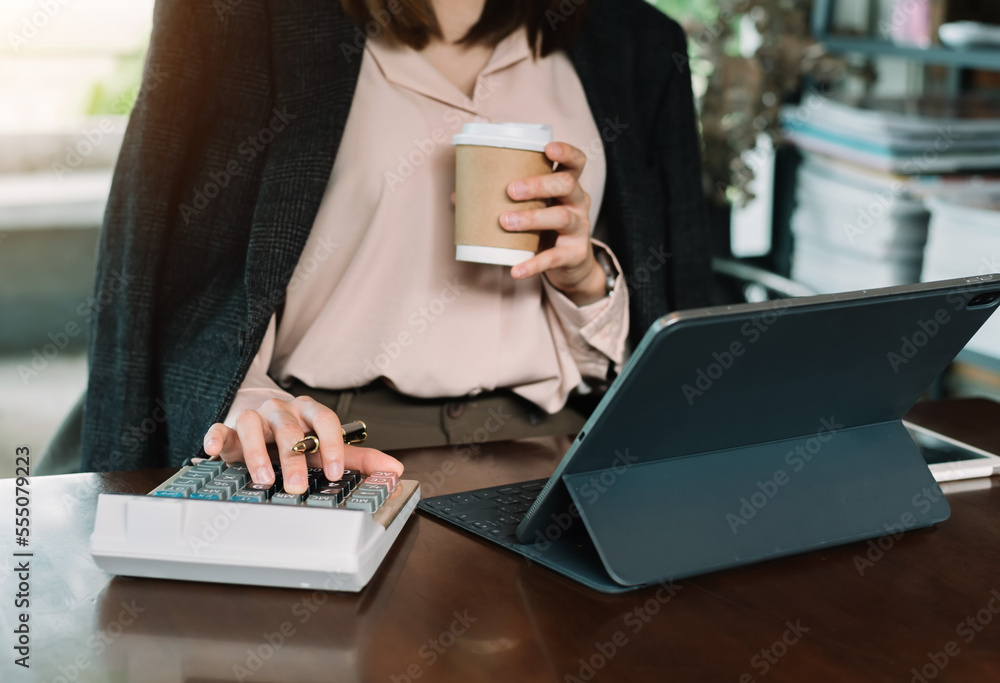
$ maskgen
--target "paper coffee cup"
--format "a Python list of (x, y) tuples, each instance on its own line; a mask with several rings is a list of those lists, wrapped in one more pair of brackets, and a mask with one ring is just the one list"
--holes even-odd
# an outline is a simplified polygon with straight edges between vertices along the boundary
[(512, 266), (530, 258), (538, 251), (539, 235), (538, 231), (514, 232), (505, 230), (499, 223), (499, 216), (506, 211), (544, 208), (546, 204), (541, 200), (514, 202), (507, 193), (507, 186), (513, 181), (552, 172), (552, 163), (544, 154), (544, 147), (553, 140), (552, 126), (548, 125), (513, 123), (466, 123), (459, 134), (453, 136), (452, 144), (456, 146), (456, 260)]

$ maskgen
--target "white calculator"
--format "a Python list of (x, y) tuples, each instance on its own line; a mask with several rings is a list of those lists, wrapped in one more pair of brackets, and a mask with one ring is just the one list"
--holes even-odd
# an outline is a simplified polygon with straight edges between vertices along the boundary
[(252, 483), (246, 465), (207, 460), (180, 470), (147, 495), (100, 493), (90, 549), (97, 565), (110, 573), (129, 576), (341, 591), (360, 591), (371, 579), (419, 501), (419, 483), (401, 479), (393, 472), (376, 472), (366, 477), (356, 470), (346, 470), (339, 481), (328, 481), (321, 468), (308, 468), (309, 490), (302, 495), (284, 493), (280, 467), (275, 465), (276, 482), (271, 486)]

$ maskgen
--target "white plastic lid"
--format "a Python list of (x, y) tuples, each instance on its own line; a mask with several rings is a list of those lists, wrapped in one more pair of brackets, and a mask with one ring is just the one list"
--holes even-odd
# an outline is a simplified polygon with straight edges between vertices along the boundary
[(467, 123), (463, 125), (462, 132), (453, 136), (452, 145), (476, 145), (543, 152), (546, 145), (553, 141), (552, 125), (540, 124), (512, 123)]

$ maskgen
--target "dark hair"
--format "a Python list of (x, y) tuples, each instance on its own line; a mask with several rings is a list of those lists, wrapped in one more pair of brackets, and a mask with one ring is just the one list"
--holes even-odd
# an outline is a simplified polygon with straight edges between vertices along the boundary
[[(523, 25), (527, 30), (529, 43), (536, 55), (545, 56), (559, 49), (568, 50), (578, 35), (586, 12), (587, 0), (486, 0), (481, 16), (459, 43), (469, 45), (476, 44), (495, 45)], [(366, 28), (374, 20), (383, 29), (389, 40), (407, 45), (418, 50), (424, 48), (432, 37), (441, 38), (441, 32), (430, 0), (340, 0), (347, 14), (365, 28), (368, 35), (373, 31)]]

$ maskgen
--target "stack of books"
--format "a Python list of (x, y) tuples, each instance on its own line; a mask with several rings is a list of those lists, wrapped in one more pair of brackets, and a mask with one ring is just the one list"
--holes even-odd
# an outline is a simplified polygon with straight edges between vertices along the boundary
[[(923, 282), (996, 273), (1000, 273), (1000, 187), (994, 186), (938, 194), (927, 199), (927, 204), (931, 212), (930, 226), (922, 276)], [(1000, 312), (992, 316), (966, 347), (966, 351), (1000, 360)]]
[(800, 105), (784, 109), (782, 118), (786, 139), (800, 147), (804, 158), (797, 177), (796, 208), (790, 221), (795, 241), (792, 258), (792, 278), (822, 293), (920, 282), (930, 217), (925, 199), (942, 191), (989, 184), (995, 180), (984, 172), (1000, 169), (1000, 100), (965, 96), (950, 100), (927, 98), (844, 101), (813, 93), (804, 97)]

